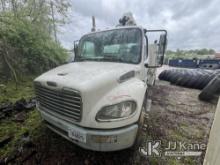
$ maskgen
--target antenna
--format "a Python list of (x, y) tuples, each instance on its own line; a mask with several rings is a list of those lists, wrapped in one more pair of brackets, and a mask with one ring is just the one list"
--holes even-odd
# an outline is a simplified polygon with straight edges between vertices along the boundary
[(92, 16), (92, 29), (91, 30), (92, 32), (96, 31), (96, 27), (95, 18), (96, 17)]

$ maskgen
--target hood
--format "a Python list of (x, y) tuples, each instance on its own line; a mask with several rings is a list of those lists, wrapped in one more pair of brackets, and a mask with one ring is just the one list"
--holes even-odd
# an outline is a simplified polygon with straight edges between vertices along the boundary
[(100, 86), (104, 85), (109, 85), (112, 83), (116, 83), (120, 76), (130, 71), (137, 71), (139, 67), (138, 65), (120, 63), (104, 62), (87, 62), (83, 61), (85, 62), (75, 62), (60, 66), (45, 73), (35, 79), (35, 81), (39, 81), (43, 83), (50, 82), (55, 82), (58, 86), (63, 87), (68, 87), (76, 89), (81, 91), (86, 90), (93, 88), (93, 90), (96, 86), (100, 88)]

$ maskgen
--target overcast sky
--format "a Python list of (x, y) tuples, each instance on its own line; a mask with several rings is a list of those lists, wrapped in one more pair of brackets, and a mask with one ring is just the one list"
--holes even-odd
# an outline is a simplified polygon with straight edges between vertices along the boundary
[(93, 14), (96, 18), (96, 23), (97, 29), (104, 29), (112, 27), (118, 24), (118, 19), (126, 12), (132, 12), (136, 20), (137, 24), (149, 29), (164, 29), (168, 30), (168, 49), (176, 50), (177, 48), (182, 49), (211, 48), (213, 48), (220, 52), (220, 0), (71, 0), (71, 4), (72, 6), (69, 12), (69, 24), (66, 25), (60, 28), (59, 38), (63, 46), (70, 49), (73, 45), (73, 41), (79, 39), (81, 35), (88, 33), (91, 29), (91, 17)]

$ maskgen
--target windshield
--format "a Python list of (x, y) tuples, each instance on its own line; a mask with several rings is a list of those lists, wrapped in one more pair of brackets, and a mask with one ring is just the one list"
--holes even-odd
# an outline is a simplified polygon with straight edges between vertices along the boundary
[(141, 58), (141, 33), (140, 29), (137, 29), (131, 28), (129, 29), (121, 29), (113, 30), (102, 32), (95, 33), (84, 36), (80, 41), (79, 46), (79, 52), (77, 57), (76, 55), (76, 61), (81, 61), (85, 60), (98, 61), (117, 62), (128, 63), (138, 64), (140, 62)]

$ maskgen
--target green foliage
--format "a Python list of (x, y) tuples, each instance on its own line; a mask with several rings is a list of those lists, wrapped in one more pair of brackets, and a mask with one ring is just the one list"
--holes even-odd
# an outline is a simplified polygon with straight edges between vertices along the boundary
[(33, 25), (27, 21), (13, 19), (9, 24), (0, 27), (0, 39), (6, 44), (1, 46), (7, 45), (9, 53), (10, 58), (15, 60), (11, 60), (14, 66), (20, 73), (31, 74), (37, 74), (49, 69), (58, 65), (64, 61), (66, 57), (66, 51), (62, 48), (50, 38), (50, 36), (36, 26)]
[(4, 84), (0, 84), (0, 103), (9, 101), (14, 103), (15, 102), (20, 99), (23, 98), (27, 99), (34, 96), (33, 83), (33, 78), (31, 77), (26, 78), (24, 79), (18, 84), (17, 89), (16, 91), (15, 88), (15, 83), (12, 81), (10, 81)]
[[(51, 1), (40, 0), (38, 1), (33, 0), (23, 1), (11, 1), (12, 5), (9, 1), (3, 0), (1, 1), (8, 5), (4, 5), (2, 2), (2, 11), (0, 6), (0, 77), (12, 77), (16, 78), (17, 73), (21, 78), (24, 75), (34, 75), (39, 74), (64, 62), (67, 56), (66, 50), (60, 46), (59, 42), (57, 42), (52, 34), (56, 32), (56, 25), (61, 23), (61, 21), (65, 20), (65, 17), (59, 20), (54, 18), (52, 20), (50, 5)], [(60, 11), (60, 15), (64, 15), (68, 7), (69, 6), (62, 2), (54, 4), (56, 9)], [(10, 5), (12, 6), (10, 9)], [(51, 28), (53, 25), (53, 29)]]
[(166, 58), (173, 59), (181, 58), (184, 59), (202, 58), (207, 58), (208, 55), (212, 55), (215, 54), (215, 50), (211, 49), (207, 49), (205, 48), (203, 49), (187, 50), (183, 50), (177, 49), (176, 51), (168, 50), (166, 52)]
[(18, 123), (12, 120), (4, 120), (0, 121), (0, 140), (2, 140), (6, 137), (9, 136), (13, 136), (12, 141), (0, 149), (0, 159), (1, 159), (12, 154), (16, 149), (16, 148), (20, 146), (17, 146), (22, 136), (25, 132), (29, 132), (31, 136), (37, 136), (38, 133), (39, 135), (39, 129), (41, 125), (41, 121), (40, 114), (35, 110), (32, 111), (27, 113), (27, 120), (23, 123)]
[[(12, 136), (12, 141), (11, 141), (6, 145), (5, 146), (0, 148), (0, 159), (6, 156), (11, 155), (14, 150), (19, 146), (17, 146), (19, 141), (24, 133), (28, 131), (29, 132), (31, 136), (36, 136), (40, 135), (39, 130), (41, 126), (41, 119), (39, 113), (38, 113), (35, 108), (34, 110), (26, 113), (27, 114), (26, 119), (23, 123), (19, 123), (13, 120), (13, 117), (12, 117), (5, 119), (1, 119), (0, 122), (0, 141), (4, 139), (5, 137), (9, 137)], [(1, 83), (0, 86), (0, 103), (7, 101), (9, 101), (14, 103), (18, 100), (22, 98), (28, 99), (34, 96), (33, 87), (33, 79), (34, 78), (30, 77), (22, 81), (23, 82), (18, 85), (18, 90), (15, 90), (15, 83), (11, 81), (4, 85), (4, 88)]]

